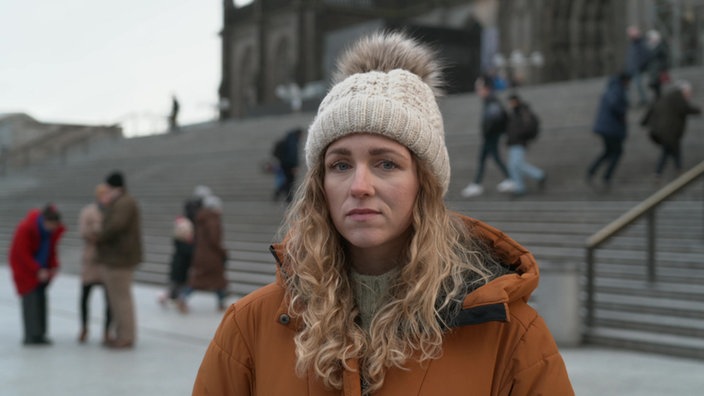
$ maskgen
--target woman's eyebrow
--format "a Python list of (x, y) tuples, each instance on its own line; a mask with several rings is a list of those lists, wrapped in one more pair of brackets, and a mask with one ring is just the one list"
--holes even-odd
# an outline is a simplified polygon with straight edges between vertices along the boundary
[(398, 150), (396, 150), (389, 148), (381, 147), (379, 148), (373, 148), (369, 150), (369, 154), (372, 155), (379, 155), (392, 154), (400, 156), (404, 156), (403, 153)]
[(351, 151), (348, 149), (341, 147), (337, 148), (333, 148), (327, 151), (325, 155), (325, 156), (334, 155), (332, 154), (343, 155), (351, 155)]

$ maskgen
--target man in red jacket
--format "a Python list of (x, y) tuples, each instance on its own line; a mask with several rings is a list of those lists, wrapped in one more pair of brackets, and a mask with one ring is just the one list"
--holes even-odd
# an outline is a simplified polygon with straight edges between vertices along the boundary
[(57, 257), (57, 244), (65, 229), (61, 221), (61, 215), (53, 204), (48, 204), (42, 210), (36, 209), (31, 210), (23, 220), (17, 225), (10, 249), (9, 260), (17, 292), (21, 296), (24, 328), (24, 345), (47, 345), (52, 343), (46, 336), (47, 324), (47, 306), (46, 289), (58, 270), (59, 264)]

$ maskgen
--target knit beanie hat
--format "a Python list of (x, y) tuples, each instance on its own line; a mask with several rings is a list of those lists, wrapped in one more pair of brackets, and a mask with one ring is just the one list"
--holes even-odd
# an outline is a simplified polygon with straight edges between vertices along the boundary
[(308, 169), (315, 166), (321, 159), (328, 145), (340, 138), (350, 134), (361, 133), (377, 134), (391, 139), (405, 146), (421, 160), (427, 164), (442, 188), (443, 193), (447, 192), (450, 179), (449, 157), (445, 142), (442, 116), (435, 98), (440, 93), (441, 73), (434, 51), (401, 33), (374, 33), (358, 41), (338, 59), (335, 83), (321, 103), (316, 116), (308, 130), (305, 152)]

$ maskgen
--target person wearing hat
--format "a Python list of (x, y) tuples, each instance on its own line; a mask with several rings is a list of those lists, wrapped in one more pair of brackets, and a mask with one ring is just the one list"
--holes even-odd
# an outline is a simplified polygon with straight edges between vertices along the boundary
[(52, 342), (47, 336), (47, 297), (46, 290), (59, 269), (57, 246), (65, 228), (61, 221), (61, 215), (54, 204), (48, 204), (42, 209), (32, 209), (17, 226), (10, 247), (9, 260), (17, 293), (21, 296), (25, 345), (48, 345)]
[(324, 98), (307, 133), (305, 155), (308, 170), (285, 217), (283, 242), (271, 246), (277, 265), (277, 281), (245, 296), (229, 307), (204, 356), (194, 384), (193, 394), (280, 395), (442, 395), (446, 394), (511, 395), (574, 395), (563, 360), (544, 321), (526, 302), (538, 283), (538, 267), (531, 253), (496, 228), (449, 210), (443, 201), (450, 182), (450, 162), (444, 138), (443, 120), (435, 98), (442, 78), (435, 54), (427, 47), (401, 33), (376, 33), (357, 42), (339, 59), (336, 83)]
[(127, 191), (122, 173), (115, 170), (106, 177), (105, 182), (108, 188), (106, 193), (100, 197), (105, 208), (101, 230), (96, 235), (96, 260), (102, 267), (101, 274), (107, 291), (110, 308), (112, 315), (112, 326), (114, 330), (114, 338), (109, 338), (104, 345), (110, 348), (120, 349), (133, 347), (136, 337), (135, 313), (132, 292), (133, 272), (142, 259), (142, 248), (140, 212), (137, 202)]
[(208, 195), (203, 200), (203, 206), (197, 213), (194, 225), (194, 231), (197, 236), (193, 248), (192, 262), (188, 271), (186, 284), (180, 291), (177, 306), (182, 313), (188, 313), (187, 299), (194, 290), (214, 291), (217, 301), (217, 307), (218, 311), (224, 311), (226, 307), (225, 299), (227, 295), (227, 281), (225, 273), (227, 258), (227, 251), (223, 245), (222, 220), (222, 200), (214, 195)]

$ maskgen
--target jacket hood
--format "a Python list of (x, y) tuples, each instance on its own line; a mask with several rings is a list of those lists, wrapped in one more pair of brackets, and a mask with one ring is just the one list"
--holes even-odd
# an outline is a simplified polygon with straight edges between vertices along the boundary
[[(509, 304), (515, 301), (527, 301), (538, 285), (539, 273), (537, 262), (531, 253), (521, 245), (499, 230), (481, 221), (459, 214), (453, 214), (462, 220), (464, 224), (471, 233), (482, 240), (491, 254), (507, 269), (508, 273), (496, 277), (484, 285), (470, 291), (463, 300), (461, 310), (454, 318), (449, 318), (448, 324), (452, 327), (476, 324), (492, 321), (509, 321)], [(285, 281), (291, 272), (290, 265), (285, 259), (286, 237), (283, 242), (272, 245), (270, 249), (277, 261), (277, 282), (285, 289)], [(287, 311), (286, 307), (282, 305), (282, 310)]]

